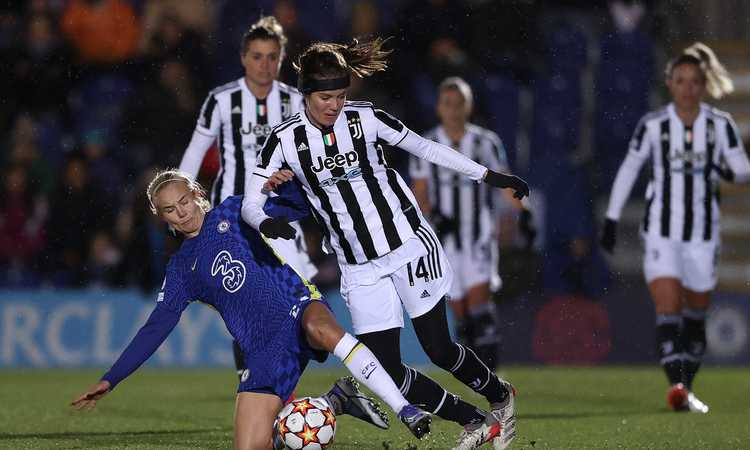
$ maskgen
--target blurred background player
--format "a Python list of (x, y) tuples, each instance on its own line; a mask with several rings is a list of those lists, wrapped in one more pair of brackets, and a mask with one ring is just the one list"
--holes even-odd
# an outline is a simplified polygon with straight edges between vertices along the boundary
[(717, 280), (717, 269), (720, 246), (719, 228), (719, 176), (734, 182), (750, 182), (750, 165), (736, 126), (730, 114), (701, 102), (706, 92), (716, 99), (733, 92), (733, 83), (711, 49), (702, 43), (695, 43), (667, 64), (665, 75), (672, 102), (666, 106), (643, 117), (636, 128), (626, 157), (619, 169), (612, 188), (601, 241), (603, 247), (612, 254), (616, 241), (616, 225), (641, 168), (646, 161), (651, 161), (652, 175), (646, 193), (647, 204), (641, 232), (644, 245), (643, 270), (656, 310), (658, 355), (671, 385), (667, 398), (669, 406), (677, 411), (708, 412), (709, 407), (694, 396), (692, 386), (706, 348), (706, 315)]
[[(493, 253), (497, 251), (497, 225), (493, 206), (498, 200), (486, 185), (473, 182), (451, 170), (411, 157), (410, 172), (415, 196), (423, 213), (430, 219), (445, 250), (446, 255), (455, 273), (450, 291), (450, 305), (456, 318), (456, 333), (459, 340), (474, 349), (479, 357), (490, 367), (496, 367), (500, 340), (497, 317), (491, 298), (490, 280), (498, 271)], [(508, 172), (507, 160), (503, 143), (495, 133), (468, 122), (473, 108), (473, 94), (470, 86), (461, 77), (449, 77), (442, 81), (438, 89), (437, 113), (441, 124), (426, 133), (423, 137), (447, 146), (486, 167), (499, 172)], [(507, 190), (503, 190), (504, 200), (521, 210), (521, 228), (526, 238), (533, 242), (534, 230), (530, 226), (531, 213)]]
[[(205, 154), (218, 138), (219, 146), (220, 170), (212, 186), (211, 201), (215, 206), (231, 195), (242, 195), (251, 170), (254, 166), (257, 152), (262, 147), (272, 128), (299, 111), (302, 97), (296, 89), (276, 80), (284, 56), (287, 39), (281, 26), (274, 17), (268, 16), (258, 20), (242, 37), (240, 58), (245, 71), (244, 77), (218, 87), (210, 92), (202, 107), (192, 138), (183, 156), (180, 169), (197, 178)], [(279, 254), (306, 279), (311, 279), (317, 272), (306, 251), (302, 231), (297, 222), (292, 222), (297, 232), (297, 239), (291, 241), (278, 239), (270, 243)], [(243, 359), (239, 346), (234, 341), (233, 348), (237, 372), (240, 376), (244, 370)]]
[[(241, 196), (232, 196), (212, 209), (200, 185), (184, 172), (168, 170), (157, 174), (149, 185), (147, 193), (152, 212), (186, 238), (168, 264), (166, 276), (151, 315), (115, 363), (100, 381), (72, 403), (77, 408), (93, 408), (97, 402), (137, 369), (153, 354), (176, 326), (184, 310), (197, 298), (212, 306), (221, 316), (230, 333), (242, 348), (248, 367), (241, 376), (235, 410), (235, 449), (266, 449), (271, 447), (273, 423), (285, 400), (290, 396), (310, 359), (324, 361), (329, 353), (335, 353), (357, 379), (382, 398), (418, 438), (429, 432), (430, 415), (408, 404), (375, 356), (363, 344), (340, 328), (325, 301), (315, 287), (304, 280), (272, 251), (260, 235), (245, 224), (240, 217)], [(341, 413), (351, 413), (382, 428), (388, 428), (387, 420), (373, 402), (363, 396), (352, 381), (340, 380), (326, 396), (335, 412), (337, 402)]]
[[(436, 236), (422, 215), (412, 193), (398, 173), (387, 165), (379, 143), (383, 142), (497, 188), (512, 188), (519, 199), (529, 194), (527, 184), (520, 178), (495, 172), (438, 143), (424, 139), (404, 126), (398, 119), (366, 102), (346, 102), (351, 76), (365, 77), (386, 69), (388, 52), (382, 49), (383, 40), (377, 39), (364, 44), (354, 40), (350, 44), (318, 43), (307, 48), (295, 65), (299, 72), (299, 88), (305, 97), (304, 110), (275, 128), (261, 152), (245, 198), (242, 213), (245, 220), (268, 237), (294, 239), (296, 231), (282, 219), (269, 217), (263, 212), (269, 182), (285, 166), (304, 190), (312, 211), (325, 230), (326, 241), (335, 250), (341, 271), (341, 291), (351, 315), (354, 331), (378, 356), (410, 401), (423, 404), (435, 414), (464, 426), (457, 449), (475, 448), (492, 439), (497, 448), (505, 448), (515, 436), (515, 419), (513, 413), (513, 388), (485, 365), (470, 348), (452, 341), (447, 324), (445, 298), (452, 281), (452, 269)], [(402, 364), (399, 348), (400, 330), (403, 326), (403, 308), (407, 310), (423, 348), (432, 361), (488, 400), (492, 413), (485, 413), (462, 401), (417, 371)]]

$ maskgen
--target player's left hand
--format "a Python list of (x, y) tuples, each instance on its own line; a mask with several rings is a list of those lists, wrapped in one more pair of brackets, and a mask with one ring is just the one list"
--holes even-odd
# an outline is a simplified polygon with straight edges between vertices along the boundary
[(294, 177), (294, 173), (290, 170), (286, 169), (282, 169), (273, 173), (266, 181), (263, 186), (263, 190), (265, 193), (274, 191), (281, 185), (286, 182), (290, 180)]
[(80, 410), (84, 409), (89, 410), (93, 409), (96, 405), (96, 402), (109, 393), (111, 385), (109, 381), (102, 380), (91, 387), (88, 391), (81, 395), (75, 400), (71, 404), (75, 409)]
[(614, 253), (614, 249), (616, 244), (616, 232), (617, 222), (611, 219), (606, 218), (604, 222), (602, 233), (600, 239), (600, 243), (603, 249), (610, 255)]
[(509, 188), (515, 191), (513, 195), (516, 198), (520, 200), (524, 197), (529, 195), (529, 185), (522, 179), (514, 175), (508, 175), (490, 170), (488, 170), (485, 176), (484, 181), (494, 187), (501, 188)]

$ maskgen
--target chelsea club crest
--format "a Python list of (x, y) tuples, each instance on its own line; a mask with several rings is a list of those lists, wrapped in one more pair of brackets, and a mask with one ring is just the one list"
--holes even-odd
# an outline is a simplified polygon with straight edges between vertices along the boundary
[(222, 220), (218, 225), (216, 230), (220, 233), (224, 233), (228, 231), (230, 227), (230, 223), (226, 220)]

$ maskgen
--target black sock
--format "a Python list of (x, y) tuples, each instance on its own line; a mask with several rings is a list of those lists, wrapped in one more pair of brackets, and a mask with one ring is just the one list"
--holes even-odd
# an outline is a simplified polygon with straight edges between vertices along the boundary
[(705, 328), (706, 314), (706, 310), (683, 309), (682, 326), (682, 345), (684, 353), (683, 366), (683, 382), (690, 391), (695, 376), (700, 367), (706, 348), (706, 332)]
[(484, 362), (489, 368), (493, 368), (497, 367), (497, 359), (500, 341), (498, 331), (497, 319), (494, 310), (494, 305), (490, 304), (480, 305), (480, 309), (474, 309), (470, 312), (468, 320), (471, 322), (471, 328), (473, 332), (470, 341), (470, 345), (482, 362)]
[(382, 365), (398, 387), (403, 395), (410, 403), (424, 408), (424, 410), (444, 419), (463, 425), (480, 422), (484, 420), (483, 412), (445, 390), (433, 380), (411, 368), (402, 364), (399, 350), (400, 328), (358, 335), (358, 339), (370, 349), (377, 357)]
[(681, 321), (681, 317), (677, 315), (671, 315), (657, 314), (657, 321), (656, 331), (657, 339), (657, 350), (659, 357), (660, 363), (664, 369), (668, 379), (671, 385), (681, 383), (683, 379), (682, 374), (682, 344), (680, 336)]
[(477, 356), (470, 348), (452, 341), (448, 329), (446, 317), (446, 302), (443, 298), (433, 309), (419, 317), (412, 319), (418, 339), (423, 348), (435, 365), (452, 373), (454, 377), (486, 398), (491, 403), (503, 403), (508, 397), (509, 391), (499, 380), (495, 374)]
[(478, 423), (483, 421), (485, 417), (484, 413), (459, 397), (445, 390), (432, 379), (410, 367), (405, 366), (405, 376), (402, 382), (396, 384), (401, 386), (401, 392), (410, 403), (422, 406), (425, 410), (442, 418), (463, 425)]
[(245, 365), (244, 356), (243, 352), (236, 340), (232, 341), (234, 360), (238, 375), (241, 375), (244, 370), (246, 369)]
[(458, 344), (454, 343), (456, 351), (455, 363), (450, 367), (442, 367), (446, 370), (450, 371), (454, 377), (466, 385), (479, 394), (483, 396), (491, 403), (502, 403), (507, 399), (509, 394), (508, 389), (499, 380), (496, 374), (485, 365), (471, 348)]

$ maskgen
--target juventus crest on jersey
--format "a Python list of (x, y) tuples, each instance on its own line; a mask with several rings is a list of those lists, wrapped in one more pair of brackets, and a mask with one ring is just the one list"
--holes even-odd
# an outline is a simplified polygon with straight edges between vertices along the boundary
[(718, 238), (718, 226), (719, 214), (717, 173), (712, 168), (721, 164), (730, 153), (744, 152), (736, 126), (728, 114), (702, 103), (700, 113), (692, 125), (685, 125), (676, 114), (673, 103), (664, 108), (644, 116), (637, 127), (630, 145), (630, 154), (636, 156), (643, 162), (650, 158), (652, 169), (651, 180), (647, 189), (647, 208), (642, 227), (646, 233), (682, 241), (714, 240)]
[(255, 174), (266, 178), (281, 167), (290, 168), (301, 183), (317, 219), (325, 226), (326, 236), (342, 263), (357, 264), (377, 258), (401, 246), (405, 241), (414, 236), (421, 219), (414, 197), (398, 173), (387, 166), (380, 143), (396, 145), (406, 136), (408, 129), (398, 120), (367, 102), (346, 102), (343, 110), (332, 127), (321, 129), (312, 124), (304, 111), (275, 128), (258, 158)]
[[(432, 164), (419, 158), (412, 157), (410, 161), (410, 174), (413, 179), (424, 179), (427, 183), (430, 203), (434, 212), (456, 220), (456, 233), (450, 235), (443, 244), (459, 250), (470, 249), (476, 242), (487, 242), (493, 234), (492, 211), (494, 205), (489, 187), (483, 183), (477, 183), (452, 170)], [(493, 170), (503, 172), (507, 172), (507, 159), (504, 147), (499, 137), (493, 132), (472, 124), (467, 124), (466, 132), (460, 142), (452, 142), (441, 125), (426, 133), (423, 137), (451, 147), (465, 156)]]
[(219, 153), (221, 167), (213, 186), (211, 196), (212, 204), (217, 204), (229, 196), (244, 194), (246, 179), (245, 172), (254, 166), (257, 153), (271, 132), (272, 128), (301, 110), (303, 97), (297, 90), (283, 83), (274, 80), (270, 94), (264, 99), (257, 99), (247, 86), (244, 77), (217, 88), (210, 92), (202, 107), (195, 131), (218, 139)]

